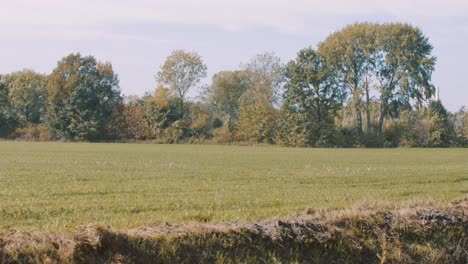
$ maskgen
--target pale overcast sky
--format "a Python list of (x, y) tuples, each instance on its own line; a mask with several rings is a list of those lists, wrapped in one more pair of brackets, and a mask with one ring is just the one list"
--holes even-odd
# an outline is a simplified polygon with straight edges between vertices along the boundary
[(208, 66), (209, 76), (205, 82), (209, 82), (211, 75), (219, 71), (238, 69), (240, 63), (261, 52), (273, 51), (286, 62), (294, 58), (299, 49), (309, 46), (314, 47), (329, 34), (353, 22), (406, 22), (421, 28), (434, 46), (433, 54), (439, 58), (433, 78), (434, 85), (440, 86), (442, 100), (449, 110), (456, 111), (463, 105), (468, 105), (468, 86), (465, 81), (468, 75), (468, 0), (462, 0), (361, 0), (329, 0), (325, 1), (307, 0), (170, 0), (164, 1), (132, 0), (0, 0), (0, 75), (28, 67), (42, 73), (50, 73), (60, 59), (72, 52), (95, 56), (98, 60), (111, 62), (119, 76), (122, 92), (127, 95), (141, 95), (146, 91), (152, 91), (155, 86), (154, 74), (173, 49), (182, 49), (199, 52)]

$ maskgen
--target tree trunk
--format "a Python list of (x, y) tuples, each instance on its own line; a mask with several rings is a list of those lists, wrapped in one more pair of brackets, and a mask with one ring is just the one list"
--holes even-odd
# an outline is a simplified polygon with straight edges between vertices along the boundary
[(357, 129), (360, 143), (364, 142), (363, 141), (363, 127), (362, 118), (361, 107), (360, 105), (356, 105), (355, 110), (356, 108), (357, 120), (357, 125), (358, 125)]
[(184, 102), (183, 98), (181, 98), (180, 105), (180, 111), (181, 119), (183, 122), (184, 118)]
[(389, 99), (391, 96), (391, 91), (393, 90), (394, 86), (394, 76), (392, 76), (387, 84), (388, 85), (383, 85), (381, 89), (381, 104), (380, 115), (379, 119), (377, 135), (379, 139), (381, 139), (385, 115), (388, 109), (388, 103)]
[(381, 138), (382, 134), (384, 118), (385, 117), (385, 113), (387, 110), (387, 101), (386, 99), (382, 99), (380, 113), (379, 121), (378, 126), (377, 134), (378, 138)]
[(365, 109), (366, 113), (367, 129), (366, 137), (366, 141), (369, 141), (371, 133), (371, 121), (369, 105), (370, 105), (369, 85), (369, 84), (367, 79), (366, 78), (364, 85), (365, 90), (366, 94), (366, 105)]
[(363, 140), (363, 126), (362, 122), (361, 103), (360, 97), (359, 95), (357, 86), (356, 86), (353, 91), (353, 102), (356, 114), (357, 122), (357, 130), (360, 144)]

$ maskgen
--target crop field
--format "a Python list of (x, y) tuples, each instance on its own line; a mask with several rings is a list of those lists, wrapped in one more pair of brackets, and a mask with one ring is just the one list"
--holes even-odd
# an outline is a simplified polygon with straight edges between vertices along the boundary
[(468, 195), (468, 149), (305, 149), (264, 146), (249, 147), (233, 146), (197, 145), (109, 144), (0, 142), (0, 229), (11, 228), (27, 230), (65, 230), (88, 224), (109, 225), (119, 228), (127, 228), (164, 221), (179, 224), (190, 222), (250, 222), (284, 216), (309, 208), (325, 208), (336, 209), (347, 208), (364, 203), (400, 204), (409, 201), (425, 199), (446, 202), (464, 198)]

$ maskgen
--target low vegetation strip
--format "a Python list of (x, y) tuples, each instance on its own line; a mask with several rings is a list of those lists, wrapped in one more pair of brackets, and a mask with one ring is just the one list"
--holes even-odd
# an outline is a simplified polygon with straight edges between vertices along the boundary
[(68, 233), (47, 233), (5, 230), (0, 233), (0, 263), (250, 263), (468, 263), (468, 198), (443, 206), (432, 203), (419, 203), (403, 208), (374, 208), (365, 205), (348, 210), (308, 210), (281, 220), (267, 221), (250, 224), (231, 223), (211, 224), (194, 223), (180, 226), (174, 226), (164, 223), (149, 225), (131, 229), (114, 229), (110, 227), (84, 227)]

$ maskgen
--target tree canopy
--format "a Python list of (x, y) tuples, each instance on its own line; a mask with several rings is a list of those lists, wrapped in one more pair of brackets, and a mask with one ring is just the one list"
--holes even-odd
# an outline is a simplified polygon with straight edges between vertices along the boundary
[(283, 114), (286, 119), (284, 123), (288, 129), (284, 132), (283, 140), (288, 144), (295, 145), (297, 144), (307, 146), (324, 146), (333, 144), (334, 116), (339, 109), (344, 98), (344, 93), (341, 88), (340, 83), (335, 72), (331, 70), (326, 60), (311, 48), (307, 48), (300, 51), (297, 56), (296, 60), (289, 62), (286, 67), (285, 76), (286, 81), (285, 88), (283, 110)]
[(82, 57), (79, 53), (71, 54), (61, 60), (50, 76), (47, 84), (50, 106), (48, 114), (49, 122), (57, 137), (61, 137), (72, 140), (91, 140), (106, 139), (110, 137), (109, 128), (114, 120), (113, 115), (122, 101), (120, 94), (119, 83), (117, 76), (114, 72), (110, 63), (105, 63), (97, 62), (95, 58), (91, 56)]
[(214, 75), (212, 79), (212, 84), (208, 90), (208, 100), (213, 107), (216, 114), (222, 117), (228, 114), (233, 120), (237, 120), (237, 116), (239, 105), (240, 99), (243, 95), (249, 88), (247, 81), (247, 73), (244, 71), (223, 71)]
[(117, 75), (110, 64), (97, 61), (94, 57), (71, 54), (62, 59), (50, 75), (43, 75), (28, 69), (0, 76), (0, 137), (33, 140), (120, 140), (124, 141), (141, 140), (162, 143), (199, 143), (278, 144), (290, 146), (329, 147), (391, 147), (402, 146), (443, 147), (468, 145), (468, 113), (464, 107), (454, 114), (447, 111), (438, 97), (433, 97), (435, 87), (431, 79), (436, 62), (429, 39), (418, 27), (401, 23), (355, 23), (331, 34), (315, 47), (307, 47), (299, 51), (294, 59), (284, 65), (276, 54), (269, 52), (257, 54), (237, 69), (221, 71), (213, 74), (210, 85), (207, 79), (207, 67), (198, 53), (175, 49), (166, 59), (156, 74), (156, 89), (141, 96), (127, 95), (122, 99)]
[(16, 109), (17, 121), (23, 126), (30, 124), (37, 124), (44, 121), (45, 113), (47, 102), (47, 75), (39, 74), (31, 70), (22, 70), (24, 71), (15, 72), (4, 76), (2, 82), (9, 89), (8, 99), (12, 107)]
[(248, 88), (240, 98), (239, 103), (238, 120), (236, 130), (236, 136), (238, 140), (245, 141), (252, 141), (260, 143), (269, 143), (274, 142), (275, 132), (275, 122), (278, 112), (274, 105), (278, 102), (278, 95), (281, 89), (283, 66), (279, 58), (273, 53), (266, 52), (255, 56), (243, 67), (246, 74), (246, 83)]
[(333, 71), (339, 74), (349, 95), (349, 105), (354, 109), (357, 125), (357, 130), (360, 140), (364, 143), (362, 113), (364, 108), (367, 120), (367, 135), (371, 133), (370, 98), (370, 88), (375, 88), (373, 93), (378, 93), (379, 116), (376, 136), (381, 138), (384, 119), (392, 114), (398, 114), (400, 108), (411, 107), (412, 101), (419, 102), (429, 99), (432, 95), (433, 89), (430, 81), (436, 59), (432, 54), (432, 46), (419, 28), (407, 24), (395, 23), (386, 24), (356, 23), (332, 34), (319, 45), (319, 52), (329, 61)]
[(15, 112), (9, 100), (9, 90), (7, 86), (3, 82), (3, 78), (4, 77), (0, 76), (0, 137), (7, 137), (13, 132), (16, 125), (17, 121), (15, 117)]
[(159, 71), (156, 76), (157, 81), (161, 84), (166, 85), (178, 95), (181, 100), (180, 102), (181, 112), (183, 115), (184, 111), (183, 106), (186, 96), (190, 89), (199, 85), (202, 78), (206, 77), (207, 73), (207, 68), (198, 54), (194, 52), (188, 52), (181, 50), (174, 50), (166, 60)]

